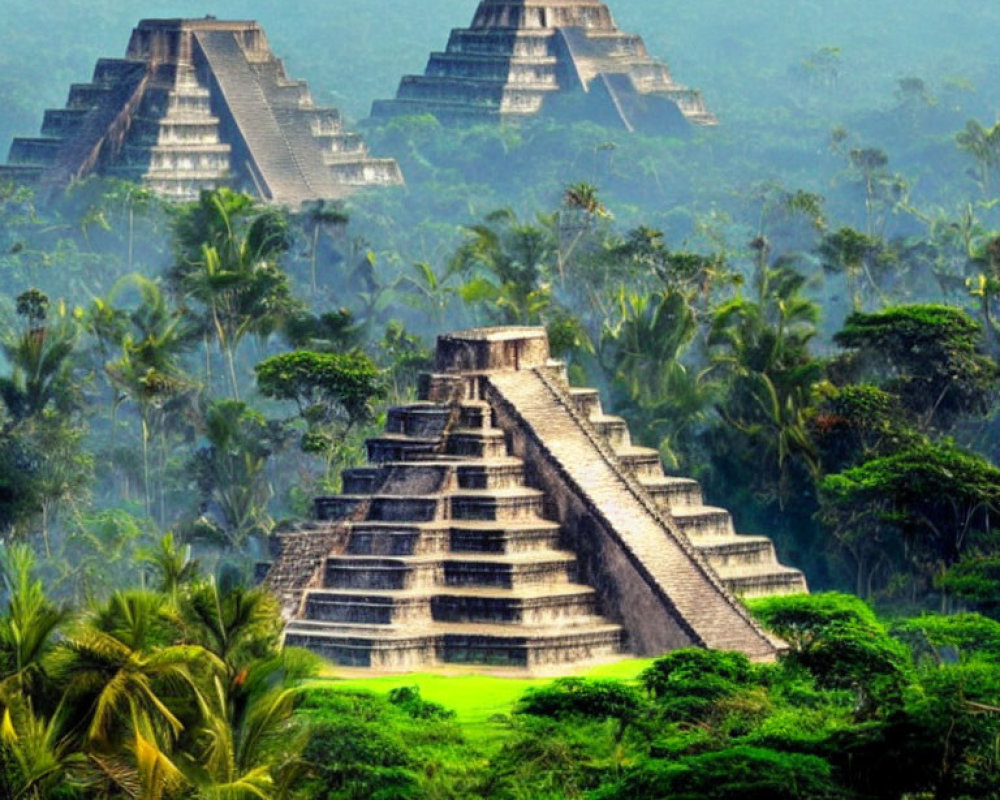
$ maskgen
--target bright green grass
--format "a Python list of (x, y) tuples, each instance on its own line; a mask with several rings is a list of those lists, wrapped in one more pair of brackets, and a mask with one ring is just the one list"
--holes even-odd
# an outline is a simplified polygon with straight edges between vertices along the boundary
[[(509, 713), (518, 699), (529, 689), (549, 684), (554, 678), (511, 678), (475, 675), (406, 674), (368, 678), (335, 678), (335, 668), (331, 668), (331, 674), (310, 683), (316, 687), (326, 686), (336, 690), (363, 690), (382, 695), (400, 686), (416, 686), (425, 700), (438, 703), (456, 712), (457, 719), (468, 736), (476, 738), (491, 736), (494, 726), (490, 718)], [(629, 659), (599, 666), (585, 672), (580, 676), (634, 680), (653, 660)]]

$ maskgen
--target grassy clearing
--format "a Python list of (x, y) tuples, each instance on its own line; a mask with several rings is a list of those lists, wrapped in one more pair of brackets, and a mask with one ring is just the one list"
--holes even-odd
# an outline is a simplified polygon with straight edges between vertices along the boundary
[[(313, 682), (313, 686), (326, 686), (334, 690), (361, 690), (384, 695), (395, 688), (405, 686), (417, 686), (423, 698), (454, 710), (466, 735), (471, 738), (490, 737), (495, 731), (495, 724), (490, 720), (496, 716), (508, 714), (518, 699), (529, 689), (549, 684), (555, 678), (513, 678), (478, 675), (446, 675), (418, 673), (367, 678), (349, 677), (337, 677), (336, 668), (332, 666), (327, 674)], [(646, 659), (628, 659), (598, 666), (582, 673), (583, 677), (634, 680), (653, 661)]]

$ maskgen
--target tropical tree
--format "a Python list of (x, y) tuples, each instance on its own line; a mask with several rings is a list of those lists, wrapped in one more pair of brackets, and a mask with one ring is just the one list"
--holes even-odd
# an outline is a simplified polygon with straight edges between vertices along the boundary
[(846, 520), (873, 535), (882, 527), (899, 529), (904, 547), (904, 556), (928, 588), (934, 578), (942, 575), (964, 555), (980, 548), (992, 549), (996, 545), (994, 532), (1000, 522), (1000, 470), (979, 456), (961, 451), (953, 445), (927, 443), (865, 462), (844, 472), (827, 476), (821, 483), (825, 514), (834, 524)]
[(599, 358), (612, 383), (615, 408), (624, 411), (640, 436), (653, 438), (667, 462), (677, 469), (682, 459), (682, 448), (694, 423), (703, 419), (714, 390), (702, 374), (685, 363), (684, 357), (697, 332), (695, 312), (685, 296), (676, 288), (653, 294), (637, 294), (620, 287), (614, 313), (605, 323), (600, 342)]
[(948, 428), (959, 415), (981, 413), (987, 409), (995, 393), (998, 376), (997, 365), (979, 351), (981, 327), (963, 310), (943, 305), (921, 304), (889, 307), (879, 312), (868, 314), (857, 312), (849, 316), (843, 328), (835, 337), (836, 343), (852, 351), (848, 358), (855, 374), (876, 376), (885, 388), (898, 396), (924, 429), (932, 426)]
[(10, 375), (0, 377), (0, 396), (10, 417), (16, 422), (40, 415), (45, 409), (52, 408), (63, 414), (71, 413), (77, 400), (73, 370), (73, 359), (78, 337), (77, 323), (62, 304), (54, 321), (49, 321), (50, 302), (48, 296), (36, 289), (30, 289), (17, 297), (17, 312), (25, 324), (22, 330), (7, 338), (2, 345), (4, 354), (11, 367)]
[(331, 204), (321, 199), (307, 205), (304, 214), (305, 221), (311, 229), (310, 264), (310, 278), (311, 288), (314, 295), (318, 292), (317, 269), (321, 235), (332, 230), (343, 230), (350, 218), (341, 204)]
[(877, 297), (881, 294), (881, 290), (873, 275), (872, 267), (880, 248), (879, 242), (867, 235), (846, 227), (826, 235), (820, 243), (818, 251), (824, 270), (830, 273), (842, 273), (845, 277), (852, 307), (856, 311), (860, 311), (863, 306), (861, 281), (863, 277)]
[[(287, 277), (277, 261), (289, 246), (286, 219), (274, 210), (256, 212), (241, 196), (219, 190), (213, 194), (204, 195), (188, 216), (182, 214), (175, 225), (178, 263), (169, 278), (176, 291), (199, 305), (204, 326), (215, 338), (226, 360), (233, 399), (239, 400), (239, 385), (235, 363), (235, 351), (248, 333), (267, 339), (298, 306), (292, 297)], [(192, 252), (197, 236), (202, 236), (195, 258)], [(251, 217), (237, 226), (237, 216)]]
[(195, 685), (195, 673), (205, 662), (205, 653), (198, 647), (176, 644), (175, 623), (171, 621), (165, 597), (157, 593), (134, 590), (114, 593), (107, 604), (88, 616), (61, 643), (53, 669), (55, 679), (65, 686), (67, 704), (77, 712), (87, 746), (105, 754), (123, 746), (135, 732), (134, 723), (153, 725), (164, 742), (177, 737), (185, 727), (178, 710), (172, 709), (170, 698), (177, 690), (192, 691)]
[(268, 422), (263, 416), (243, 403), (231, 400), (222, 400), (211, 404), (204, 413), (203, 432), (206, 443), (194, 456), (192, 465), (200, 491), (204, 510), (214, 506), (221, 519), (221, 534), (228, 545), (239, 550), (250, 536), (267, 534), (274, 525), (267, 505), (275, 492), (266, 472), (267, 461), (283, 444), (283, 435), (278, 424)]
[(0, 700), (17, 695), (28, 697), (35, 695), (41, 687), (46, 675), (45, 661), (55, 644), (54, 635), (58, 628), (69, 620), (68, 607), (56, 605), (47, 596), (41, 580), (35, 576), (36, 559), (32, 550), (27, 545), (10, 545), (3, 554), (2, 568), (3, 594), (6, 604), (0, 623)]
[(350, 433), (355, 426), (370, 421), (374, 416), (373, 402), (384, 395), (385, 388), (382, 374), (369, 357), (359, 351), (344, 353), (322, 353), (306, 351), (297, 351), (270, 357), (256, 366), (258, 388), (264, 396), (295, 402), (299, 416), (306, 426), (301, 442), (304, 451), (325, 455), (327, 480)]
[(461, 298), (469, 305), (480, 308), (487, 319), (494, 324), (538, 324), (553, 303), (550, 281), (557, 245), (543, 228), (520, 222), (510, 209), (493, 212), (487, 216), (484, 224), (471, 226), (466, 229), (467, 240), (458, 248), (448, 268), (466, 279), (459, 291)]
[(756, 297), (751, 299), (740, 296), (718, 307), (709, 327), (708, 342), (713, 352), (713, 369), (728, 383), (726, 397), (716, 408), (728, 428), (744, 435), (752, 465), (747, 464), (747, 475), (756, 475), (754, 482), (763, 493), (783, 505), (789, 496), (792, 467), (804, 467), (811, 476), (818, 468), (815, 446), (809, 434), (807, 415), (813, 401), (814, 386), (822, 376), (821, 366), (809, 353), (809, 343), (815, 335), (819, 311), (817, 304), (801, 296), (805, 278), (785, 263), (772, 268), (762, 264), (755, 281)]
[(989, 129), (974, 119), (968, 121), (964, 129), (955, 136), (957, 147), (968, 154), (975, 163), (975, 170), (973, 174), (984, 195), (991, 197), (994, 176), (1000, 168), (1000, 122)]
[[(169, 431), (198, 390), (183, 368), (181, 358), (193, 345), (197, 328), (181, 314), (171, 309), (159, 284), (140, 275), (129, 275), (117, 282), (107, 299), (95, 300), (90, 316), (92, 328), (108, 343), (119, 346), (120, 357), (105, 364), (105, 371), (116, 393), (114, 408), (131, 399), (139, 412), (145, 508), (147, 515), (153, 515), (153, 485), (159, 488), (158, 517), (162, 525), (166, 522), (166, 482), (165, 478)], [(123, 293), (134, 290), (140, 301), (132, 308), (115, 308), (114, 303)], [(158, 444), (158, 463), (155, 477), (150, 467), (150, 443)]]

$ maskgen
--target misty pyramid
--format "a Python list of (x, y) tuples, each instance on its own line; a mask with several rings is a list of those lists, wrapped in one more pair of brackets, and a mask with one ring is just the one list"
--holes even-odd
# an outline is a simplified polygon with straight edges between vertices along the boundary
[(125, 59), (99, 59), (91, 83), (72, 85), (66, 108), (46, 111), (40, 137), (14, 139), (6, 167), (0, 167), (0, 178), (38, 183), (44, 193), (60, 189), (72, 181), (94, 173), (143, 182), (162, 197), (181, 200), (195, 198), (201, 190), (227, 185), (250, 192), (268, 202), (295, 207), (306, 201), (338, 199), (358, 187), (400, 184), (403, 178), (394, 159), (371, 159), (360, 136), (344, 130), (338, 110), (314, 105), (306, 82), (288, 79), (281, 61), (270, 50), (263, 30), (255, 21), (223, 21), (207, 19), (142, 20), (132, 33)]
[(369, 467), (344, 471), (342, 495), (316, 500), (318, 522), (304, 530), (278, 534), (266, 582), (281, 600), (287, 621), (286, 643), (311, 649), (340, 664), (390, 670), (410, 670), (457, 663), (559, 672), (575, 665), (630, 654), (652, 656), (686, 646), (738, 650), (757, 660), (772, 660), (782, 647), (756, 624), (738, 598), (807, 591), (801, 571), (778, 564), (772, 542), (767, 537), (736, 535), (727, 511), (704, 505), (697, 482), (664, 475), (658, 451), (632, 445), (625, 420), (604, 414), (596, 390), (569, 387), (564, 363), (552, 360), (544, 328), (487, 328), (453, 333), (438, 338), (435, 371), (421, 379), (421, 403), (389, 409), (386, 434), (368, 441)]
[(403, 77), (394, 100), (375, 102), (372, 117), (430, 113), (443, 120), (515, 119), (545, 112), (564, 119), (588, 118), (634, 130), (662, 133), (683, 131), (689, 124), (714, 125), (717, 119), (707, 111), (699, 92), (675, 83), (666, 65), (648, 55), (641, 36), (619, 31), (607, 6), (597, 0), (481, 0), (470, 28), (452, 30), (446, 51), (432, 53), (424, 75)]

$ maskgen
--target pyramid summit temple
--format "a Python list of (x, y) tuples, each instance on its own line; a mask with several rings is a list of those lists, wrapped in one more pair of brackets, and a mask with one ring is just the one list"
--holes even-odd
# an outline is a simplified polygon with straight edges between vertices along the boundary
[(619, 31), (607, 6), (597, 0), (481, 0), (470, 27), (452, 30), (445, 52), (432, 52), (423, 75), (406, 76), (401, 81), (395, 99), (375, 102), (372, 113), (375, 118), (430, 113), (442, 120), (498, 120), (522, 118), (545, 112), (564, 119), (589, 118), (616, 126), (653, 133), (681, 133), (690, 125), (715, 125), (717, 120), (706, 108), (699, 92), (675, 83), (667, 66), (649, 55), (640, 36)]
[(801, 571), (780, 564), (769, 538), (736, 534), (728, 511), (706, 504), (695, 480), (665, 475), (657, 450), (632, 445), (626, 421), (605, 413), (597, 390), (569, 386), (565, 364), (551, 359), (544, 328), (486, 328), (439, 336), (434, 371), (423, 377), (419, 402), (390, 409), (385, 433), (367, 442), (370, 466), (344, 471), (343, 494), (316, 500), (317, 523), (275, 537), (266, 583), (280, 597), (287, 622), (285, 642), (310, 649), (341, 665), (397, 672), (467, 666), (552, 674), (627, 655), (656, 656), (683, 646), (737, 650), (758, 661), (773, 660), (785, 646), (762, 629), (746, 610), (740, 598), (808, 591)]
[(6, 166), (0, 166), (0, 179), (39, 184), (44, 195), (94, 173), (142, 182), (167, 199), (195, 199), (201, 190), (226, 185), (252, 193), (264, 201), (295, 208), (305, 202), (338, 199), (360, 187), (400, 184), (403, 178), (394, 159), (371, 159), (360, 136), (345, 130), (338, 110), (315, 105), (305, 82), (288, 78), (282, 63), (272, 52), (262, 27), (254, 21), (222, 21), (209, 17), (202, 19), (153, 19), (141, 21), (133, 32), (124, 58), (101, 58), (89, 83), (72, 84), (65, 108), (45, 111), (40, 137), (14, 139)]

